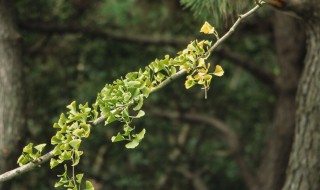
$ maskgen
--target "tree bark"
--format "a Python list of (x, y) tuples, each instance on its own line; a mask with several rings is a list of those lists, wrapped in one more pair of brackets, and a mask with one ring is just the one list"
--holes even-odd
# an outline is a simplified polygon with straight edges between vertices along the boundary
[[(303, 72), (299, 85), (297, 96), (297, 103), (296, 122), (295, 139), (292, 152), (290, 158), (289, 167), (287, 171), (287, 179), (283, 190), (316, 190), (320, 189), (320, 166), (319, 162), (320, 158), (320, 64), (320, 23), (318, 19), (309, 18), (305, 28), (307, 32), (307, 47), (308, 49)], [(319, 10), (317, 10), (318, 14)]]
[(9, 4), (4, 0), (0, 0), (0, 173), (2, 173), (9, 169), (12, 164), (16, 162), (16, 156), (13, 157), (14, 153), (22, 150), (17, 150), (17, 144), (20, 138), (20, 131), (23, 127), (24, 120), (23, 115), (23, 104), (22, 97), (23, 99), (21, 79), (22, 75), (22, 65), (20, 60), (19, 43), (20, 36), (17, 32), (14, 23)]
[[(275, 46), (278, 59), (278, 63), (280, 68), (280, 73), (276, 80), (276, 103), (274, 113), (274, 120), (267, 142), (267, 146), (259, 170), (260, 187), (259, 190), (280, 190), (284, 184), (285, 176), (294, 135), (294, 130), (295, 122), (294, 120), (296, 107), (295, 106), (295, 100), (296, 92), (301, 71), (301, 67), (305, 54), (305, 38), (304, 31), (299, 22), (295, 19), (286, 15), (276, 12), (273, 18), (273, 23)], [(290, 31), (290, 35), (288, 35), (288, 31)]]

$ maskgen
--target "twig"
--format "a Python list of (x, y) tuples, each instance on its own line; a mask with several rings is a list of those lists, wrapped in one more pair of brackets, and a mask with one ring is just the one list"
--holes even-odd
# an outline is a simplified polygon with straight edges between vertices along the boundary
[(235, 23), (233, 25), (228, 31), (228, 32), (223, 35), (222, 37), (218, 39), (214, 45), (209, 49), (208, 53), (212, 53), (219, 45), (232, 35), (235, 31), (235, 30), (242, 21), (242, 20), (246, 18), (252, 14), (260, 8), (263, 2), (261, 4), (257, 5), (252, 9), (247, 12), (247, 13), (240, 15), (239, 16)]
[[(11, 179), (36, 167), (44, 163), (49, 161), (50, 159), (54, 157), (53, 152), (54, 151), (50, 151), (50, 152), (27, 164), (7, 172), (0, 175), (0, 183)], [(256, 5), (255, 7), (244, 14), (239, 16), (239, 17), (232, 27), (231, 27), (227, 33), (223, 35), (220, 39), (216, 41), (214, 45), (208, 50), (207, 55), (211, 53), (224, 41), (229, 37), (230, 37), (242, 20), (244, 19), (258, 10), (258, 8), (262, 5)], [(186, 70), (180, 70), (180, 71), (176, 73), (176, 74), (165, 80), (158, 86), (156, 88), (152, 89), (150, 93), (151, 93), (155, 92), (169, 84), (169, 83), (175, 79), (180, 77), (186, 74)], [(93, 122), (92, 123), (91, 125), (95, 126), (103, 122), (108, 118), (101, 116)]]

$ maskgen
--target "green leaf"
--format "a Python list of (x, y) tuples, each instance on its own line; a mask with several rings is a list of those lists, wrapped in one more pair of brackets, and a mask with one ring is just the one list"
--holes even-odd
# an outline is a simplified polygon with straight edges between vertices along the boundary
[(133, 79), (137, 78), (138, 72), (131, 72), (127, 73), (125, 77), (127, 78), (125, 79)]
[(89, 137), (90, 131), (90, 125), (85, 123), (81, 123), (80, 126), (85, 132), (84, 136), (81, 136), (85, 138)]
[(80, 184), (81, 184), (83, 176), (85, 175), (83, 174), (77, 174), (76, 177), (76, 182)]
[(116, 119), (114, 116), (114, 115), (110, 115), (105, 122), (105, 125), (107, 125), (117, 120)]
[(87, 180), (86, 183), (86, 189), (84, 190), (94, 190), (94, 188), (91, 182)]
[(51, 143), (52, 145), (59, 144), (62, 142), (63, 135), (59, 133), (56, 134), (56, 135), (51, 138)]
[(60, 181), (55, 183), (54, 187), (56, 188), (63, 185), (68, 182), (66, 179), (60, 179)]
[(129, 89), (130, 88), (136, 88), (140, 86), (141, 84), (141, 82), (137, 81), (129, 81), (127, 84)]
[(125, 134), (124, 132), (123, 136), (129, 136), (131, 131), (135, 130), (133, 129), (135, 128), (130, 127), (127, 123), (124, 127)]
[(185, 84), (185, 88), (188, 89), (195, 85), (196, 84), (195, 81), (191, 80), (186, 80)]
[(85, 105), (80, 104), (79, 107), (79, 108), (82, 114), (83, 113), (89, 113), (91, 111), (91, 107), (90, 109), (87, 102)]
[(23, 148), (23, 152), (30, 154), (33, 154), (32, 147), (33, 149), (33, 143), (29, 143), (28, 145)]
[(40, 157), (42, 155), (38, 152), (34, 153), (36, 154), (29, 154), (29, 155), (32, 159), (33, 160), (34, 160)]
[(150, 91), (149, 89), (145, 87), (146, 88), (142, 88), (141, 90), (143, 94), (147, 99), (148, 95), (149, 97)]
[(24, 165), (23, 161), (24, 159), (24, 155), (22, 155), (18, 158), (17, 163), (20, 165), (18, 166)]
[(45, 142), (44, 144), (40, 144), (34, 147), (35, 149), (41, 153), (45, 146), (46, 146)]
[(125, 145), (126, 148), (131, 149), (132, 149), (138, 146), (139, 144), (139, 140), (137, 139), (135, 139)]
[(140, 141), (143, 139), (146, 132), (146, 131), (144, 128), (140, 133), (136, 135), (136, 139)]
[(71, 160), (72, 158), (72, 152), (70, 151), (66, 151), (62, 152), (62, 154), (58, 157), (62, 160)]
[(139, 101), (137, 105), (132, 109), (136, 111), (139, 110), (140, 110), (143, 105), (143, 98), (140, 94), (139, 99)]
[(176, 68), (175, 67), (171, 67), (170, 70), (170, 72), (171, 76), (175, 74), (176, 74)]
[(58, 123), (54, 123), (53, 128), (61, 128), (59, 124)]
[(79, 165), (78, 164), (80, 160), (80, 156), (84, 153), (81, 151), (75, 151), (74, 154), (75, 152), (74, 157), (75, 157), (72, 165), (73, 166)]
[(101, 110), (101, 115), (104, 116), (109, 116), (110, 112), (110, 108), (108, 107), (103, 107)]
[(67, 129), (72, 131), (78, 128), (78, 122), (74, 122), (71, 126), (67, 127), (69, 128)]
[(58, 123), (61, 128), (65, 123), (66, 123), (67, 119), (65, 115), (64, 114), (63, 112), (60, 116)]
[(75, 130), (71, 133), (75, 136), (79, 137), (83, 137), (84, 135), (84, 129), (77, 129)]
[(155, 79), (159, 82), (163, 81), (164, 80), (166, 76), (165, 75), (161, 73), (157, 73), (155, 76)]
[(61, 147), (55, 146), (55, 148), (53, 150), (53, 154), (56, 156), (61, 154), (62, 152), (60, 148)]
[(80, 139), (77, 139), (70, 141), (69, 144), (71, 147), (77, 150), (78, 150), (79, 146), (80, 146), (81, 140)]
[(70, 113), (74, 115), (76, 115), (77, 114), (76, 109), (76, 101), (73, 101), (69, 106), (68, 104), (67, 108), (70, 109)]
[[(74, 187), (74, 185), (71, 179), (68, 184), (69, 185), (64, 185), (64, 187), (66, 187), (70, 188)], [(68, 190), (69, 190), (69, 189), (68, 188)]]
[(118, 132), (117, 136), (113, 136), (111, 139), (112, 142), (117, 142), (125, 140), (125, 138), (119, 133)]
[(50, 163), (50, 167), (51, 169), (55, 167), (60, 164), (56, 159), (52, 158), (51, 157)]
[(145, 114), (146, 113), (142, 110), (139, 110), (138, 114), (135, 116), (131, 116), (134, 118), (140, 118), (144, 116)]
[(25, 165), (26, 164), (32, 160), (30, 159), (26, 156), (25, 155), (21, 155), (18, 159), (17, 164), (18, 162), (19, 166)]

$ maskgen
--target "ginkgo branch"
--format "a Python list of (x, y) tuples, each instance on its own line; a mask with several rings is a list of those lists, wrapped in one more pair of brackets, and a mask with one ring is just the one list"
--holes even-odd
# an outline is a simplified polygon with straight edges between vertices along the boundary
[[(53, 151), (50, 151), (50, 152), (36, 159), (31, 162), (12, 170), (7, 172), (0, 175), (0, 183), (7, 181), (13, 178), (29, 171), (39, 166), (44, 163), (49, 161), (50, 159), (54, 157)], [(232, 34), (241, 22), (241, 21), (249, 16), (259, 9), (261, 5), (256, 5), (256, 6), (244, 14), (240, 15), (237, 20), (229, 30), (229, 31), (216, 41), (212, 47), (207, 51), (205, 55), (208, 56), (223, 42)], [(169, 84), (173, 80), (182, 76), (187, 73), (187, 71), (183, 69), (181, 70), (165, 80), (159, 85), (151, 90), (150, 93), (155, 92)], [(99, 124), (105, 121), (106, 119), (105, 117), (101, 116), (91, 123), (92, 127)]]

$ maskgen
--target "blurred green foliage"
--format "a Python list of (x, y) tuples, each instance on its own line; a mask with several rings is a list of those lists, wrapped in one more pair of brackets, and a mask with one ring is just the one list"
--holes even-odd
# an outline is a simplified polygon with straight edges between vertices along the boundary
[[(223, 58), (213, 54), (210, 59), (215, 64), (223, 65), (225, 76), (213, 81), (214, 88), (208, 92), (208, 100), (204, 99), (203, 91), (199, 88), (185, 90), (184, 79), (180, 79), (148, 98), (144, 105), (146, 116), (135, 124), (140, 132), (145, 127), (149, 133), (137, 149), (129, 150), (120, 144), (111, 143), (111, 137), (120, 130), (116, 122), (108, 127), (96, 127), (87, 141), (82, 144), (85, 153), (77, 173), (85, 172), (97, 189), (119, 189), (123, 190), (148, 189), (194, 189), (193, 182), (194, 176), (188, 177), (188, 172), (192, 174), (198, 173), (206, 186), (210, 189), (246, 189), (238, 167), (231, 155), (223, 135), (215, 129), (200, 122), (191, 122), (182, 118), (170, 119), (151, 113), (155, 109), (163, 112), (196, 113), (218, 118), (223, 121), (238, 134), (243, 144), (245, 159), (253, 169), (257, 167), (267, 130), (271, 124), (274, 97), (272, 91), (253, 76)], [(28, 130), (24, 142), (46, 143), (50, 144), (50, 139), (54, 133), (52, 126), (53, 122), (57, 121), (61, 112), (66, 111), (66, 107), (73, 99), (80, 103), (88, 102), (93, 104), (97, 94), (103, 87), (105, 83), (109, 83), (127, 73), (144, 67), (156, 58), (161, 58), (166, 54), (173, 55), (184, 47), (176, 46), (147, 44), (136, 42), (119, 42), (112, 37), (106, 38), (78, 33), (33, 32), (21, 26), (20, 30), (23, 36), (23, 57), (27, 105), (26, 109)], [(171, 0), (156, 1), (140, 0), (104, 0), (100, 1), (80, 0), (35, 1), (29, 0), (16, 0), (15, 5), (19, 22), (27, 23), (49, 23), (92, 28), (112, 30), (124, 34), (135, 34), (175, 39), (185, 38), (187, 44), (189, 40), (198, 37), (199, 29), (203, 22), (216, 7), (202, 9), (196, 7), (192, 9), (187, 8), (193, 1), (182, 1), (183, 5)], [(270, 36), (240, 29), (224, 46), (249, 56), (252, 60), (278, 73), (273, 54)], [(43, 190), (51, 189), (57, 179), (56, 175), (63, 173), (61, 168), (51, 171), (48, 165), (20, 177), (12, 181), (12, 190), (34, 189)], [(194, 17), (194, 11), (201, 10), (203, 18)], [(179, 144), (184, 135), (188, 137), (186, 141)], [(220, 26), (220, 35), (226, 30)], [(252, 19), (249, 23), (260, 22)]]

